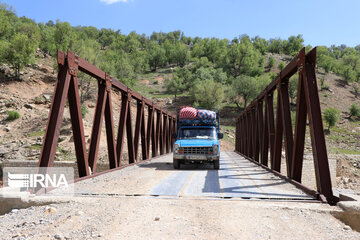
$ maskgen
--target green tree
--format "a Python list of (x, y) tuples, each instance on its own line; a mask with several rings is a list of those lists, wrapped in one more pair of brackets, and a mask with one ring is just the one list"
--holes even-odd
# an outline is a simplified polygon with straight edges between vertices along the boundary
[(157, 44), (153, 44), (149, 47), (148, 52), (148, 58), (149, 66), (151, 67), (152, 71), (156, 71), (158, 67), (160, 67), (164, 65), (166, 61), (166, 54), (165, 50), (158, 45)]
[(206, 79), (208, 80), (198, 82), (195, 84), (191, 90), (191, 95), (193, 98), (195, 102), (199, 107), (210, 108), (220, 108), (223, 100), (224, 94), (223, 88), (221, 84), (216, 82), (212, 80)]
[(173, 52), (172, 53), (172, 57), (173, 63), (177, 64), (178, 66), (183, 67), (189, 62), (190, 57), (190, 53), (187, 46), (180, 42), (178, 42), (175, 44), (175, 48)]
[[(73, 38), (73, 30), (69, 23), (67, 22), (61, 22), (58, 20), (55, 26), (56, 28), (54, 34), (54, 40), (56, 48), (57, 49), (63, 52), (67, 52), (71, 45), (71, 41)], [(54, 55), (55, 55), (55, 53), (51, 54)]]
[(225, 64), (224, 69), (227, 69), (230, 75), (236, 77), (243, 74), (251, 76), (261, 75), (263, 69), (260, 63), (262, 59), (261, 53), (256, 49), (254, 47), (248, 37), (243, 37), (239, 44), (232, 44), (227, 55), (225, 59)]
[(278, 54), (282, 53), (282, 41), (279, 37), (278, 39), (271, 39), (269, 40), (269, 44), (267, 48), (269, 52), (274, 53), (278, 53)]
[(323, 116), (325, 121), (328, 125), (328, 131), (330, 131), (330, 128), (335, 126), (339, 119), (340, 115), (339, 111), (337, 109), (333, 108), (328, 108), (324, 110)]
[(234, 79), (231, 95), (231, 99), (232, 98), (234, 103), (240, 108), (240, 106), (241, 100), (244, 104), (244, 108), (246, 108), (248, 102), (250, 101), (256, 96), (258, 87), (257, 86), (256, 79), (252, 77), (244, 75), (241, 75)]
[(343, 66), (342, 69), (342, 75), (347, 83), (352, 83), (356, 81), (357, 79), (357, 73), (351, 68), (353, 67), (347, 66)]
[(256, 36), (256, 37), (252, 39), (253, 44), (256, 49), (260, 51), (263, 56), (266, 52), (268, 43), (265, 39), (261, 38), (258, 36)]
[(286, 54), (288, 54), (294, 56), (305, 46), (303, 44), (304, 40), (301, 34), (296, 36), (290, 36), (286, 42), (286, 44), (284, 40), (283, 47), (285, 55)]
[(18, 21), (18, 19), (13, 8), (10, 6), (4, 3), (1, 3), (0, 1), (0, 40), (3, 39), (9, 39), (15, 32), (15, 27)]
[(176, 102), (177, 98), (177, 94), (180, 93), (185, 90), (186, 86), (184, 82), (184, 79), (175, 75), (173, 79), (166, 82), (166, 88), (169, 93), (173, 93), (174, 95), (174, 99)]
[(101, 45), (101, 49), (103, 49), (103, 51), (106, 47), (111, 45), (115, 40), (116, 33), (111, 29), (102, 28), (99, 33), (98, 37), (98, 41)]
[(131, 65), (129, 55), (127, 54), (122, 50), (116, 51), (116, 52), (110, 49), (106, 49), (99, 57), (99, 67), (104, 71), (108, 73), (112, 76), (116, 78), (123, 83), (129, 86), (133, 86), (134, 85), (135, 77), (133, 65)]
[(55, 29), (55, 26), (45, 25), (41, 23), (38, 25), (40, 33), (40, 41), (39, 46), (41, 50), (48, 54), (53, 54), (57, 51), (54, 38)]
[(190, 71), (186, 68), (177, 68), (174, 73), (173, 76), (174, 80), (175, 78), (179, 78), (182, 79), (178, 81), (182, 81), (184, 85), (184, 90), (189, 89), (191, 86), (193, 76), (192, 75), (191, 71)]
[(9, 42), (3, 42), (0, 46), (0, 59), (13, 67), (15, 71), (16, 77), (20, 77), (20, 70), (27, 64), (34, 62), (34, 54), (36, 50), (37, 46), (37, 42), (32, 41), (34, 40), (29, 39), (27, 35), (23, 33), (17, 32), (10, 40)]

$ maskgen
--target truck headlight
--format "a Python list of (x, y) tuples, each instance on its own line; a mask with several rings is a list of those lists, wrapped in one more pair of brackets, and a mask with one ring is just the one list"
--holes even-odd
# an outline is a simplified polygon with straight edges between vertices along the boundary
[(216, 155), (219, 153), (219, 145), (213, 145), (213, 154)]
[(178, 144), (174, 144), (173, 149), (174, 153), (177, 154), (179, 153), (179, 149), (180, 145)]

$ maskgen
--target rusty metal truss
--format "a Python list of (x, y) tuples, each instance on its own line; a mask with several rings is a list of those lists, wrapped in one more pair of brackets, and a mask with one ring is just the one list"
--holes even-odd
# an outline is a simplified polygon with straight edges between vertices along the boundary
[[(315, 72), (316, 58), (316, 48), (313, 49), (306, 55), (304, 47), (298, 54), (279, 74), (274, 81), (269, 84), (252, 102), (240, 115), (236, 120), (236, 144), (235, 148), (238, 153), (287, 180), (322, 201), (326, 201), (330, 204), (334, 204), (339, 200), (333, 194), (327, 153), (317, 84)], [(301, 184), (306, 128), (307, 124), (309, 125), (317, 189), (313, 190)], [(296, 108), (296, 118), (294, 131), (292, 126), (289, 96), (289, 78), (298, 72), (299, 75)], [(285, 149), (285, 153), (287, 176), (281, 175), (281, 158), (283, 145)], [(276, 118), (274, 112), (274, 98), (276, 98)]]
[[(45, 135), (38, 165), (40, 167), (49, 167), (53, 166), (58, 140), (63, 119), (63, 115), (67, 98), (70, 112), (73, 136), (77, 162), (79, 177), (83, 177), (88, 176), (96, 172), (96, 166), (98, 155), (99, 144), (103, 119), (105, 118), (105, 124), (107, 141), (109, 165), (110, 169), (119, 168), (123, 155), (125, 132), (126, 130), (128, 153), (128, 164), (134, 163), (140, 158), (144, 160), (171, 152), (173, 144), (172, 134), (176, 132), (176, 116), (162, 109), (151, 101), (139, 94), (90, 63), (76, 55), (72, 52), (68, 50), (67, 55), (62, 52), (58, 51), (57, 59), (59, 70)], [(90, 142), (89, 151), (86, 150), (83, 122), (82, 118), (77, 74), (80, 71), (96, 79), (98, 83), (98, 92), (97, 101)], [(117, 136), (115, 139), (113, 114), (111, 94), (115, 89), (121, 92), (121, 106)], [(136, 103), (135, 129), (132, 123), (133, 118), (131, 109), (134, 99)], [(138, 157), (140, 141), (142, 156)], [(145, 108), (147, 111), (147, 122), (145, 122), (146, 115)]]

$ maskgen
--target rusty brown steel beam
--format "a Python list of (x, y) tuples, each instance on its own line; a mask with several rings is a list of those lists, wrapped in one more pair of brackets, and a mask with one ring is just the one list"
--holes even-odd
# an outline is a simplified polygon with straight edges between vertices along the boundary
[[(58, 60), (59, 71), (51, 106), (42, 149), (38, 165), (40, 167), (49, 167), (53, 166), (58, 139), (62, 122), (66, 99), (68, 98), (75, 149), (79, 174), (80, 177), (88, 176), (96, 171), (96, 165), (103, 118), (105, 118), (105, 124), (108, 150), (109, 164), (110, 168), (119, 168), (122, 156), (125, 132), (126, 127), (129, 163), (132, 163), (136, 161), (138, 153), (139, 139), (141, 136), (142, 154), (142, 160), (149, 159), (149, 153), (150, 143), (152, 141), (153, 155), (157, 155), (156, 150), (158, 144), (155, 140), (161, 141), (160, 147), (164, 150), (164, 144), (166, 144), (166, 152), (170, 151), (172, 142), (170, 138), (173, 125), (167, 125), (171, 119), (177, 119), (174, 115), (162, 109), (151, 101), (107, 74), (106, 73), (70, 51), (65, 54), (58, 50), (57, 62)], [(77, 76), (78, 71), (81, 71), (88, 75), (97, 79), (98, 85), (98, 94), (90, 142), (89, 152), (87, 153), (86, 148), (83, 125), (81, 114), (81, 109)], [(122, 96), (122, 100), (118, 131), (117, 141), (115, 141), (111, 93), (113, 89), (119, 90)], [(142, 105), (139, 107), (134, 136), (132, 128), (131, 102), (132, 98)], [(148, 125), (148, 130), (145, 125), (144, 109), (146, 105), (150, 110), (151, 108)], [(158, 120), (159, 126), (155, 132), (154, 122), (154, 110), (159, 112)], [(165, 124), (163, 129), (161, 119), (166, 116)]]
[(261, 140), (262, 140), (261, 159), (261, 163), (266, 166), (268, 166), (268, 159), (269, 141), (269, 130), (268, 115), (268, 97), (267, 95), (265, 96), (264, 111), (265, 115), (263, 121), (263, 135)]
[(258, 154), (259, 155), (260, 153), (260, 160), (262, 164), (264, 162), (263, 157), (263, 148), (264, 130), (264, 126), (263, 109), (263, 101), (259, 101), (258, 106), (257, 118), (258, 132), (257, 144), (259, 145)]
[(111, 89), (108, 89), (109, 85), (107, 85), (107, 95), (105, 109), (105, 122), (107, 141), (108, 151), (109, 165), (110, 169), (119, 167), (118, 166), (118, 162), (117, 158), (116, 145), (114, 129), (113, 115), (112, 110)]
[(138, 148), (140, 136), (142, 125), (143, 112), (144, 112), (143, 106), (143, 102), (137, 101), (137, 110), (135, 126), (134, 143), (134, 147), (135, 159), (138, 159)]
[(291, 174), (291, 168), (292, 164), (291, 162), (292, 158), (293, 144), (293, 136), (291, 118), (290, 106), (288, 89), (289, 81), (290, 80), (286, 79), (281, 84), (278, 94), (279, 92), (281, 103), (281, 109), (282, 117), (283, 129), (285, 144), (285, 152), (286, 160), (287, 174), (289, 178)]
[(78, 168), (79, 177), (83, 177), (89, 175), (89, 166), (87, 157), (85, 141), (84, 132), (80, 102), (79, 92), (77, 78), (76, 76), (73, 76), (70, 83), (68, 97), (69, 107), (72, 126), (73, 135), (77, 162)]
[(96, 172), (96, 167), (98, 151), (100, 139), (102, 123), (105, 107), (107, 95), (106, 94), (106, 86), (104, 81), (100, 81), (98, 85), (98, 96), (97, 101), (94, 118), (92, 132), (90, 142), (89, 152), (88, 159), (89, 165), (92, 171), (92, 172)]
[(253, 113), (253, 117), (255, 121), (253, 123), (253, 154), (255, 161), (259, 162), (259, 148), (260, 150), (259, 143), (258, 125), (259, 118), (258, 117), (258, 104), (256, 104), (252, 111)]
[(304, 78), (303, 74), (306, 74), (303, 72), (299, 72), (299, 82), (298, 87), (297, 102), (296, 119), (295, 126), (294, 147), (292, 159), (292, 167), (291, 178), (300, 183), (301, 183), (302, 179), (301, 179), (303, 163), (304, 148), (305, 144), (306, 122), (307, 114), (305, 94), (303, 79)]
[(118, 166), (122, 165), (121, 164), (123, 149), (123, 145), (125, 133), (125, 129), (127, 118), (129, 101), (128, 100), (128, 94), (126, 93), (122, 93), (121, 102), (121, 107), (119, 121), (118, 129), (117, 142), (116, 148), (117, 152)]
[(142, 160), (145, 160), (149, 158), (147, 143), (147, 132), (145, 122), (145, 104), (143, 100), (142, 102), (142, 112), (143, 112), (141, 120), (141, 138), (142, 156)]
[(66, 99), (68, 92), (71, 76), (69, 72), (68, 64), (65, 61), (65, 56), (62, 52), (58, 52), (58, 61), (64, 64), (59, 64), (59, 71), (56, 84), (48, 119), (47, 125), (40, 157), (38, 165), (40, 167), (52, 167), (54, 160), (59, 136), (63, 118), (63, 115)]
[(129, 164), (136, 162), (135, 153), (134, 140), (133, 136), (132, 123), (131, 106), (131, 102), (132, 96), (130, 92), (128, 92), (128, 111), (126, 125), (127, 140), (128, 152), (128, 163), (131, 163)]
[[(282, 145), (283, 131), (282, 114), (281, 101), (280, 94), (278, 94), (277, 99), (276, 122), (275, 137), (274, 143), (274, 147), (273, 154), (274, 152), (272, 169), (278, 172), (280, 172), (281, 168), (281, 161)], [(279, 85), (279, 90), (280, 88), (280, 83)]]
[(271, 169), (273, 169), (274, 163), (274, 158), (275, 140), (275, 129), (274, 118), (273, 99), (273, 92), (272, 92), (267, 95), (267, 118), (266, 120), (268, 124), (268, 133), (269, 141), (270, 153), (270, 157)]
[[(333, 194), (332, 189), (322, 120), (320, 104), (315, 74), (316, 52), (316, 48), (306, 55), (303, 48), (298, 54), (279, 74), (274, 81), (267, 86), (261, 94), (255, 98), (236, 120), (236, 134), (242, 136), (236, 136), (236, 150), (250, 160), (255, 162), (260, 165), (266, 167), (269, 153), (270, 153), (271, 171), (307, 191), (317, 195), (317, 198), (334, 205), (339, 200)], [(306, 124), (307, 116), (309, 121), (310, 134), (314, 159), (316, 181), (317, 185), (317, 191), (305, 188), (301, 183), (302, 168), (305, 142)], [(291, 118), (291, 113), (288, 89), (289, 78), (299, 71), (299, 79), (298, 92), (296, 106), (296, 120), (294, 133)], [(283, 141), (283, 137), (285, 147), (287, 178), (281, 174), (281, 160)], [(276, 111), (276, 129), (274, 123), (273, 97), (275, 90), (277, 94)], [(262, 102), (265, 102), (265, 117), (262, 116), (263, 112)], [(260, 152), (261, 161), (259, 162), (259, 148)]]
[(325, 139), (323, 128), (323, 123), (321, 113), (320, 101), (319, 98), (315, 72), (316, 56), (316, 47), (306, 56), (305, 69), (306, 76), (304, 79), (304, 85), (308, 115), (309, 121), (310, 131), (315, 169), (315, 173), (317, 185), (317, 190), (326, 197), (327, 201), (331, 203), (337, 202), (333, 195), (330, 172)]

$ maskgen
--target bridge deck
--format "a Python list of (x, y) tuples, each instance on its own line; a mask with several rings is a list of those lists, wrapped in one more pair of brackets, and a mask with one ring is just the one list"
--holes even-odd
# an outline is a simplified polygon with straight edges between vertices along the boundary
[(305, 193), (291, 184), (249, 161), (234, 152), (221, 152), (220, 170), (216, 171), (211, 164), (187, 165), (182, 165), (180, 170), (173, 169), (171, 154), (159, 158), (117, 171), (112, 172), (98, 176), (94, 178), (81, 181), (75, 184), (75, 194), (86, 195), (132, 195), (155, 196), (190, 197), (240, 198), (255, 199), (307, 200), (315, 199)]

